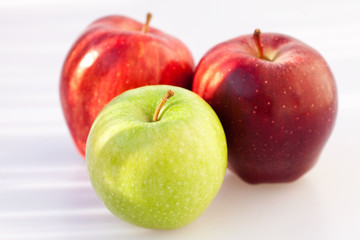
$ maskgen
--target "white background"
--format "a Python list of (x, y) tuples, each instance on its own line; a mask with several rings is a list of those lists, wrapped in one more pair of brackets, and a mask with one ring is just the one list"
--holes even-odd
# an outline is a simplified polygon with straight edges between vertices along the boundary
[[(131, 0), (99, 1), (55, 1), (39, 0), (31, 1), (1, 0), (0, 5), (0, 239), (205, 239), (360, 239), (360, 140), (360, 76), (360, 6), (359, 1), (264, 1), (260, 0), (226, 1), (135, 1)], [(58, 89), (60, 72), (65, 56), (73, 43), (86, 26), (99, 17), (111, 14), (123, 14), (143, 22), (147, 11), (154, 13), (151, 25), (181, 39), (191, 50), (197, 63), (208, 49), (218, 43), (243, 34), (252, 33), (255, 28), (261, 28), (263, 32), (277, 32), (290, 35), (307, 43), (319, 51), (328, 62), (335, 76), (339, 92), (339, 110), (335, 129), (323, 152), (317, 165), (301, 179), (291, 184), (261, 185), (248, 185), (228, 171), (223, 185), (218, 195), (204, 214), (189, 226), (173, 231), (160, 231), (144, 229), (127, 224), (110, 214), (97, 197), (89, 182), (84, 161), (77, 153), (64, 120), (60, 106)]]

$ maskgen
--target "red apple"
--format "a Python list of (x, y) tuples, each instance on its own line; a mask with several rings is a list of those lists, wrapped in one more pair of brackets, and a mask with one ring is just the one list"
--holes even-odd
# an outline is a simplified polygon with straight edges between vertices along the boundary
[(218, 115), (224, 127), (227, 138), (229, 153), (229, 168), (248, 183), (263, 183), (290, 182), (296, 180), (309, 170), (316, 162), (333, 128), (337, 111), (337, 92), (334, 78), (326, 62), (318, 52), (300, 41), (286, 35), (271, 33), (260, 34), (260, 30), (256, 30), (254, 35), (241, 36), (217, 45), (208, 52), (201, 60), (195, 72), (193, 90), (206, 100), (214, 109)]
[(193, 75), (194, 64), (192, 56), (186, 46), (180, 40), (148, 26), (152, 15), (148, 14), (147, 23), (143, 24), (123, 16), (108, 16), (100, 19), (89, 25), (70, 50), (63, 67), (60, 83), (60, 96), (64, 115), (74, 141), (80, 153), (84, 156), (86, 142), (91, 125), (102, 108), (113, 98), (126, 90), (146, 85), (165, 84), (178, 86), (190, 89)]

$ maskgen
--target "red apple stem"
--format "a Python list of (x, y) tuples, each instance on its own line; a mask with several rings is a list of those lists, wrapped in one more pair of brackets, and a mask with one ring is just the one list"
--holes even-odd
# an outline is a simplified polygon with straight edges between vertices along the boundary
[(158, 121), (158, 119), (160, 111), (165, 103), (174, 95), (174, 92), (172, 90), (168, 90), (164, 97), (163, 98), (160, 103), (157, 107), (153, 116), (153, 122), (154, 122)]
[(254, 34), (253, 33), (254, 37), (254, 38), (256, 42), (259, 54), (259, 56), (261, 59), (265, 59), (264, 56), (263, 50), (263, 46), (261, 40), (261, 33), (260, 29), (255, 29)]
[(149, 29), (149, 24), (152, 17), (152, 14), (151, 13), (147, 13), (146, 20), (146, 22), (143, 27), (142, 31), (143, 33), (147, 33)]

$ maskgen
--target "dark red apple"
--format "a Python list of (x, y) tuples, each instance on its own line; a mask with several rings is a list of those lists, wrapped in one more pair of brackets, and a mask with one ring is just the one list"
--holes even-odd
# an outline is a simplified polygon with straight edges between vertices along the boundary
[(206, 100), (214, 109), (218, 115), (224, 127), (227, 138), (229, 151), (229, 168), (247, 182), (252, 183), (263, 183), (290, 182), (296, 180), (309, 170), (316, 162), (333, 128), (337, 111), (337, 92), (334, 78), (326, 62), (318, 52), (300, 41), (288, 36), (274, 33), (265, 33), (260, 35), (260, 31), (256, 30), (254, 35), (241, 36), (217, 45), (208, 52), (201, 60), (195, 72), (193, 90)]
[(113, 98), (126, 90), (146, 85), (165, 84), (178, 86), (191, 89), (194, 66), (192, 55), (184, 44), (180, 40), (148, 26), (152, 15), (148, 14), (147, 23), (143, 24), (123, 16), (108, 16), (100, 19), (89, 25), (70, 50), (63, 67), (60, 84), (60, 96), (64, 115), (74, 141), (80, 153), (84, 156), (86, 142), (91, 125), (102, 108)]

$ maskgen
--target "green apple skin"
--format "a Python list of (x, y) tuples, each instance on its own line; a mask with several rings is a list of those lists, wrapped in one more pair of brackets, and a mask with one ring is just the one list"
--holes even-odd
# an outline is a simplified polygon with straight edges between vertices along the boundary
[[(212, 109), (204, 100), (194, 93), (183, 88), (163, 85), (142, 87), (124, 92), (112, 100), (101, 112), (96, 119), (92, 127), (87, 141), (86, 154), (87, 165), (91, 182), (97, 194), (113, 214), (130, 223), (147, 228), (162, 229), (175, 229), (191, 223), (205, 211), (217, 193), (223, 181), (227, 164), (227, 150), (225, 134), (219, 119)], [(158, 121), (153, 122), (152, 118), (155, 110), (161, 100), (169, 89), (175, 93), (162, 108)]]

